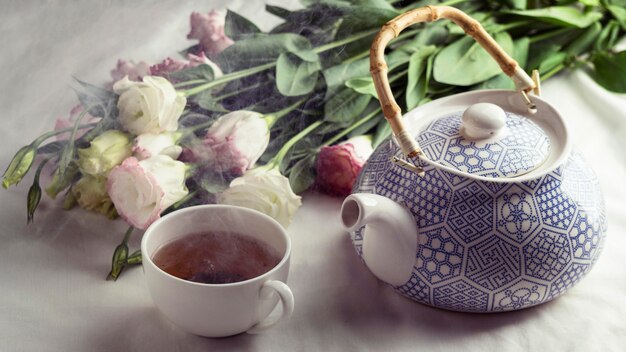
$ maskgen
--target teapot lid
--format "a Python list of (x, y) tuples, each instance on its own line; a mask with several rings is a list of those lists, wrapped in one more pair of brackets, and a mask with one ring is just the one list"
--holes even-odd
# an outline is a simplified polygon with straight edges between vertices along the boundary
[(545, 162), (550, 152), (550, 138), (536, 123), (525, 117), (511, 112), (506, 112), (497, 105), (489, 103), (477, 103), (462, 111), (453, 112), (434, 120), (418, 134), (417, 140), (427, 158), (434, 162), (453, 168), (466, 173), (496, 178), (501, 177), (514, 177), (523, 175), (533, 170)]

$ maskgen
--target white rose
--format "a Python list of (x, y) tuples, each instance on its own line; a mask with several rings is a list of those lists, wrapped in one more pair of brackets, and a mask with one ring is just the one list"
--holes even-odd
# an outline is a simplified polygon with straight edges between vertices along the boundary
[(268, 145), (270, 137), (268, 124), (262, 115), (256, 112), (240, 110), (232, 112), (222, 116), (211, 125), (202, 141), (202, 146), (194, 150), (199, 159), (217, 171), (224, 172), (231, 172), (239, 176), (252, 167), (264, 152)]
[(182, 113), (186, 104), (186, 97), (178, 94), (170, 82), (164, 78), (155, 76), (147, 76), (143, 78), (143, 82), (132, 82), (126, 77), (114, 84), (113, 89), (120, 96), (117, 104), (119, 111), (119, 120), (124, 129), (129, 132), (138, 135), (145, 133), (159, 133), (167, 131), (176, 131), (178, 127), (178, 120)]
[(172, 132), (165, 132), (160, 134), (146, 133), (136, 136), (132, 150), (134, 156), (140, 160), (146, 159), (156, 155), (165, 155), (170, 157), (173, 159), (177, 159), (182, 151), (182, 147), (176, 145), (177, 140), (179, 139), (180, 135)]
[(289, 225), (295, 213), (301, 205), (301, 197), (296, 195), (290, 187), (289, 180), (275, 169), (267, 171), (260, 169), (253, 169), (245, 172), (243, 176), (237, 178), (232, 181), (228, 189), (218, 195), (217, 202), (221, 204), (227, 204), (245, 207), (257, 210), (268, 215), (276, 220), (285, 227)]
[(188, 191), (185, 185), (185, 164), (163, 155), (157, 155), (139, 162), (135, 157), (130, 157), (110, 172), (107, 182), (107, 191), (117, 211), (127, 222), (140, 229), (146, 229), (149, 225), (160, 217), (161, 212), (187, 195)]
[(88, 148), (78, 149), (78, 164), (80, 169), (83, 174), (88, 174), (93, 176), (106, 175), (111, 169), (119, 164), (125, 159), (131, 155), (131, 141), (127, 134), (116, 130), (109, 130), (104, 132), (92, 140)]

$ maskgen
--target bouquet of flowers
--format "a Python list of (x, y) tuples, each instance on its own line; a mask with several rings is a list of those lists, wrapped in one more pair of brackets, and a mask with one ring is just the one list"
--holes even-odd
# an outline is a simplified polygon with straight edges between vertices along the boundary
[[(19, 182), (34, 168), (33, 184), (27, 194), (27, 220), (31, 222), (43, 194), (39, 178), (46, 166), (54, 171), (44, 193), (53, 198), (62, 194), (65, 210), (77, 206), (115, 218), (121, 216), (130, 226), (119, 246), (115, 249), (109, 278), (116, 279), (125, 267), (141, 262), (140, 252), (129, 253), (128, 240), (134, 229), (144, 229), (164, 214), (189, 205), (214, 203), (238, 205), (258, 209), (287, 227), (302, 201), (298, 194), (310, 188), (339, 196), (347, 196), (362, 166), (375, 147), (391, 134), (382, 114), (369, 72), (369, 44), (383, 23), (410, 9), (428, 4), (455, 5), (479, 20), (496, 41), (528, 71), (536, 68), (545, 80), (566, 68), (587, 68), (598, 83), (610, 90), (626, 93), (626, 51), (616, 52), (612, 49), (626, 30), (626, 2), (622, 0), (548, 1), (467, 1), (303, 0), (304, 9), (292, 11), (268, 4), (267, 11), (285, 21), (265, 34), (247, 19), (231, 11), (212, 10), (207, 14), (191, 13), (189, 38), (199, 43), (180, 52), (182, 59), (167, 58), (156, 64), (119, 60), (109, 84), (100, 87), (77, 80), (79, 105), (72, 109), (68, 119), (59, 119), (53, 131), (44, 134), (19, 150), (1, 178), (4, 189)], [(512, 84), (471, 38), (449, 23), (437, 22), (414, 26), (397, 37), (387, 52), (391, 83), (405, 111), (442, 96), (479, 88), (513, 88)]]

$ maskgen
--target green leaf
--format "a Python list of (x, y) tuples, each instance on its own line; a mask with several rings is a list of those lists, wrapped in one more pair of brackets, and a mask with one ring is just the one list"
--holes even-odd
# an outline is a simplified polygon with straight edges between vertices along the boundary
[(352, 78), (345, 82), (345, 86), (348, 87), (361, 94), (370, 95), (375, 98), (378, 99), (376, 90), (371, 76), (367, 76), (361, 77)]
[(315, 165), (317, 154), (312, 154), (300, 160), (294, 164), (289, 173), (289, 179), (290, 185), (293, 191), (297, 194), (301, 193), (305, 191), (314, 183), (316, 174), (315, 169)]
[[(322, 71), (327, 87), (326, 98), (328, 99), (339, 91), (344, 88), (346, 82), (353, 78), (368, 76), (370, 67), (369, 58), (364, 58), (352, 62), (336, 65), (328, 68)], [(387, 54), (385, 58), (390, 71), (399, 66), (408, 62), (410, 55), (406, 52), (402, 50), (395, 50)]]
[(376, 115), (371, 118), (367, 121), (363, 123), (359, 126), (355, 128), (348, 134), (347, 138), (373, 133), (369, 131), (374, 129), (382, 119), (384, 121), (384, 117), (378, 101), (372, 100), (369, 104), (368, 108), (362, 113), (363, 118), (364, 117), (368, 116), (375, 111), (377, 111)]
[(62, 150), (63, 148), (68, 142), (67, 140), (63, 140), (61, 141), (55, 141), (47, 144), (38, 148), (37, 151), (38, 154), (55, 154)]
[(608, 90), (619, 93), (626, 93), (626, 72), (626, 50), (617, 53), (603, 52), (598, 53), (593, 59), (594, 69), (592, 77), (594, 78), (596, 82)]
[(593, 44), (600, 33), (602, 29), (600, 22), (596, 22), (588, 27), (581, 35), (577, 37), (568, 44), (564, 49), (564, 51), (573, 56), (579, 55), (587, 51), (588, 48)]
[(567, 53), (563, 52), (559, 52), (555, 54), (550, 56), (540, 64), (539, 69), (539, 73), (542, 75), (548, 72), (559, 65), (563, 63), (568, 57)]
[(326, 5), (313, 5), (315, 6), (304, 9), (290, 12), (286, 18), (284, 23), (273, 28), (269, 33), (293, 33), (305, 35), (311, 43), (319, 46), (334, 41), (336, 37), (337, 32), (342, 21), (342, 13), (340, 9)]
[(309, 53), (312, 48), (311, 44), (305, 37), (291, 33), (282, 33), (280, 34), (257, 34), (242, 40), (236, 42), (220, 53), (216, 59), (216, 62), (221, 69), (226, 72), (231, 72), (264, 64), (275, 61), (282, 53), (287, 52), (298, 53), (303, 56), (302, 58), (309, 61), (314, 60), (313, 55)]
[(281, 7), (266, 4), (265, 8), (267, 12), (276, 16), (280, 18), (285, 19), (292, 13), (291, 11)]
[(32, 166), (36, 153), (36, 149), (32, 145), (28, 145), (21, 148), (15, 155), (3, 174), (2, 179), (2, 185), (6, 190), (11, 185), (19, 183), (28, 172)]
[(280, 93), (285, 96), (300, 96), (311, 92), (315, 87), (321, 66), (319, 61), (305, 61), (299, 54), (286, 52), (282, 54), (278, 57), (276, 69), (276, 84)]
[(322, 4), (335, 6), (342, 7), (352, 7), (371, 8), (375, 8), (396, 11), (390, 3), (385, 0), (299, 0), (305, 7), (309, 7), (313, 6), (317, 4)]
[(503, 13), (511, 14), (536, 19), (544, 22), (566, 27), (571, 27), (584, 28), (601, 19), (602, 17), (602, 13), (596, 11), (582, 12), (574, 7), (564, 6), (554, 6), (536, 9), (520, 11), (516, 10), (512, 11), (503, 11)]
[(324, 107), (324, 121), (333, 122), (343, 127), (351, 125), (355, 120), (359, 118), (361, 114), (365, 109), (372, 98), (370, 95), (363, 95), (355, 92), (349, 88), (344, 88), (344, 89), (327, 101)]
[(408, 75), (406, 98), (407, 111), (411, 110), (417, 106), (421, 100), (425, 97), (430, 79), (432, 64), (431, 55), (435, 52), (436, 47), (431, 45), (431, 46), (424, 47), (412, 54), (409, 60)]
[[(355, 33), (367, 30), (380, 28), (381, 25), (396, 17), (400, 13), (394, 9), (371, 7), (367, 7), (363, 5), (359, 5), (357, 6), (346, 6), (340, 7), (343, 14), (341, 23), (337, 35), (338, 39), (347, 37)], [(372, 33), (372, 37), (368, 39), (369, 43), (376, 33)]]
[(413, 53), (425, 47), (432, 45), (438, 46), (443, 44), (450, 38), (448, 29), (444, 22), (427, 23), (424, 28), (420, 30), (418, 34), (409, 42), (398, 47), (398, 49)]
[(598, 0), (580, 0), (580, 3), (587, 6), (598, 6), (600, 5), (600, 1)]
[[(496, 76), (477, 85), (475, 89), (515, 89), (515, 85), (509, 76), (503, 73)], [(530, 41), (528, 37), (522, 37), (514, 42), (514, 47), (513, 51), (512, 56), (518, 63), (520, 67), (525, 68), (526, 66), (529, 51)]]
[[(500, 73), (501, 69), (495, 61), (473, 38), (466, 36), (444, 48), (436, 57), (434, 63), (433, 75), (435, 80), (441, 83), (460, 86), (469, 86), (486, 80)], [(505, 52), (511, 53), (513, 48), (512, 40), (509, 34), (505, 32), (501, 32), (495, 35), (495, 39)]]
[(114, 118), (117, 116), (117, 102), (118, 96), (114, 93), (105, 89), (98, 87), (82, 81), (75, 78), (76, 82), (80, 85), (80, 88), (74, 89), (81, 104), (86, 109), (90, 108), (89, 114), (95, 117), (101, 117), (105, 119)]
[(612, 5), (606, 6), (609, 11), (618, 21), (623, 30), (626, 30), (626, 8), (618, 6)]
[(255, 24), (244, 17), (228, 9), (225, 20), (224, 31), (225, 35), (236, 41), (244, 39), (261, 32), (259, 28)]
[(202, 64), (197, 66), (193, 67), (186, 68), (175, 72), (169, 73), (166, 78), (172, 80), (181, 82), (195, 80), (201, 80), (212, 81), (215, 76), (214, 72), (211, 66), (207, 64)]
[(525, 10), (527, 6), (527, 0), (508, 0), (506, 1), (513, 9)]

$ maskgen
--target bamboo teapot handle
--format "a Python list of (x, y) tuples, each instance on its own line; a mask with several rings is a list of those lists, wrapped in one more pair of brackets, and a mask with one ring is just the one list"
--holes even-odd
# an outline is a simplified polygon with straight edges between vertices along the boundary
[(393, 39), (398, 36), (400, 32), (411, 25), (422, 22), (432, 22), (442, 18), (450, 19), (462, 28), (466, 33), (474, 38), (496, 61), (504, 73), (508, 75), (514, 82), (517, 90), (523, 93), (525, 100), (531, 105), (526, 93), (535, 88), (536, 84), (518, 64), (515, 60), (510, 57), (484, 29), (481, 24), (460, 10), (450, 6), (425, 6), (404, 13), (384, 24), (374, 39), (370, 51), (370, 70), (383, 112), (404, 154), (409, 158), (422, 157), (422, 152), (417, 142), (407, 130), (402, 118), (401, 110), (394, 98), (387, 75), (388, 69), (384, 57), (384, 51), (387, 44)]

